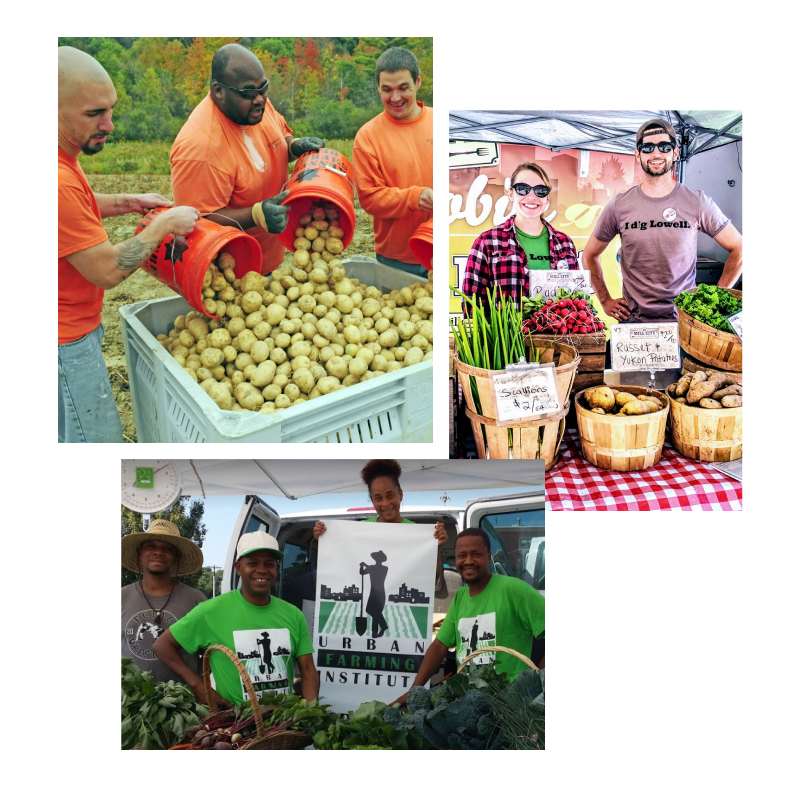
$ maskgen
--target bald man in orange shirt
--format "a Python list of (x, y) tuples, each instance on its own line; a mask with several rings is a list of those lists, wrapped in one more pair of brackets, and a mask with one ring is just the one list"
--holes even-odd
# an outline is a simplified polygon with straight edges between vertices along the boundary
[(258, 241), (262, 250), (262, 274), (274, 270), (284, 259), (285, 250), (278, 236), (286, 228), (289, 206), (280, 205), (289, 193), (281, 191), (288, 178), (288, 163), (308, 151), (315, 151), (324, 146), (324, 141), (315, 137), (293, 138), (292, 131), (267, 98), (269, 83), (261, 63), (253, 53), (239, 44), (227, 44), (214, 54), (209, 93), (194, 110), (177, 136), (170, 153), (173, 195), (176, 202), (193, 205), (210, 221), (223, 225), (238, 226)]
[(422, 82), (418, 62), (414, 54), (402, 48), (392, 48), (383, 54), (376, 63), (376, 81), (385, 111), (364, 125), (356, 135), (353, 151), (357, 190), (361, 207), (374, 218), (375, 245), (377, 261), (395, 268), (426, 277), (428, 272), (416, 259), (408, 244), (409, 239), (421, 224), (431, 218), (433, 207), (433, 126), (432, 109), (415, 99)]

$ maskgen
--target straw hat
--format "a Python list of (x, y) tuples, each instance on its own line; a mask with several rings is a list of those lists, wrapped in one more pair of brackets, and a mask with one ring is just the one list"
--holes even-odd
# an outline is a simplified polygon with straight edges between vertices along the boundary
[(158, 540), (166, 542), (174, 546), (179, 553), (178, 559), (171, 569), (171, 573), (173, 577), (193, 574), (203, 567), (203, 555), (201, 550), (194, 542), (181, 536), (178, 527), (169, 521), (161, 519), (152, 522), (148, 531), (129, 534), (121, 539), (122, 546), (121, 563), (125, 568), (137, 573), (142, 573), (138, 555), (140, 546), (148, 540)]

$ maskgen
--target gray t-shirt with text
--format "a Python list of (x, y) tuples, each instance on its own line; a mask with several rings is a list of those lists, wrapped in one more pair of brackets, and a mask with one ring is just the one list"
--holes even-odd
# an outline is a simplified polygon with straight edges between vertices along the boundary
[(600, 242), (608, 243), (619, 233), (621, 237), (620, 261), (623, 285), (623, 296), (628, 303), (631, 314), (628, 322), (673, 321), (678, 316), (672, 300), (682, 291), (694, 287), (697, 256), (697, 234), (701, 231), (714, 238), (729, 222), (714, 202), (701, 191), (695, 191), (677, 183), (673, 191), (663, 198), (647, 197), (638, 185), (615, 197), (603, 210), (593, 233)]
[[(122, 588), (122, 656), (133, 659), (134, 663), (143, 671), (152, 671), (156, 682), (183, 681), (161, 662), (154, 654), (152, 648), (153, 643), (160, 634), (198, 605), (208, 600), (202, 592), (180, 582), (169, 598), (169, 604), (163, 611), (160, 624), (155, 624), (153, 605), (157, 610), (166, 603), (169, 595), (154, 596), (148, 593), (147, 602), (137, 582)], [(189, 667), (198, 673), (198, 661), (196, 655), (192, 655), (180, 649), (181, 655)]]

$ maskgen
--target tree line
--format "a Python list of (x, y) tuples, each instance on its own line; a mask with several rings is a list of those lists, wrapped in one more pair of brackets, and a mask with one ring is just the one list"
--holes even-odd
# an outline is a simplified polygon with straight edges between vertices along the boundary
[(116, 88), (118, 100), (114, 113), (114, 139), (118, 141), (172, 141), (191, 112), (208, 92), (212, 58), (215, 51), (226, 43), (240, 43), (252, 50), (260, 60), (270, 81), (268, 98), (285, 118), (296, 136), (314, 135), (332, 139), (352, 139), (361, 126), (382, 110), (375, 82), (374, 71), (376, 60), (388, 48), (398, 45), (415, 53), (424, 79), (417, 98), (430, 106), (433, 100), (433, 43), (431, 38), (109, 38), (59, 38), (57, 44), (75, 47), (95, 57), (108, 72)]

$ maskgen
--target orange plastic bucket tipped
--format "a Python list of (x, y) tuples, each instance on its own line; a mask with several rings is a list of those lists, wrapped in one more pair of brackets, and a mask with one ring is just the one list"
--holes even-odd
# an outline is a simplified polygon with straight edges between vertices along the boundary
[[(250, 271), (262, 272), (262, 250), (257, 240), (235, 227), (223, 226), (202, 218), (197, 221), (194, 231), (184, 238), (167, 235), (142, 268), (183, 297), (196, 310), (212, 318), (217, 316), (207, 312), (203, 305), (202, 283), (209, 265), (217, 254), (223, 250), (230, 253), (235, 259), (235, 276), (240, 278)], [(142, 232), (165, 208), (156, 208), (147, 214), (136, 229), (135, 233)]]
[(417, 230), (409, 240), (409, 246), (419, 263), (429, 270), (432, 270), (433, 242), (433, 217), (419, 226)]
[(322, 199), (332, 202), (340, 211), (339, 223), (344, 233), (343, 245), (346, 249), (352, 240), (356, 223), (354, 204), (354, 172), (352, 164), (344, 155), (333, 149), (323, 148), (318, 151), (311, 151), (301, 155), (297, 161), (291, 177), (283, 189), (291, 192), (282, 204), (291, 206), (286, 230), (279, 236), (282, 243), (289, 251), (294, 251), (295, 230), (299, 225), (299, 219), (311, 210), (312, 203)]

